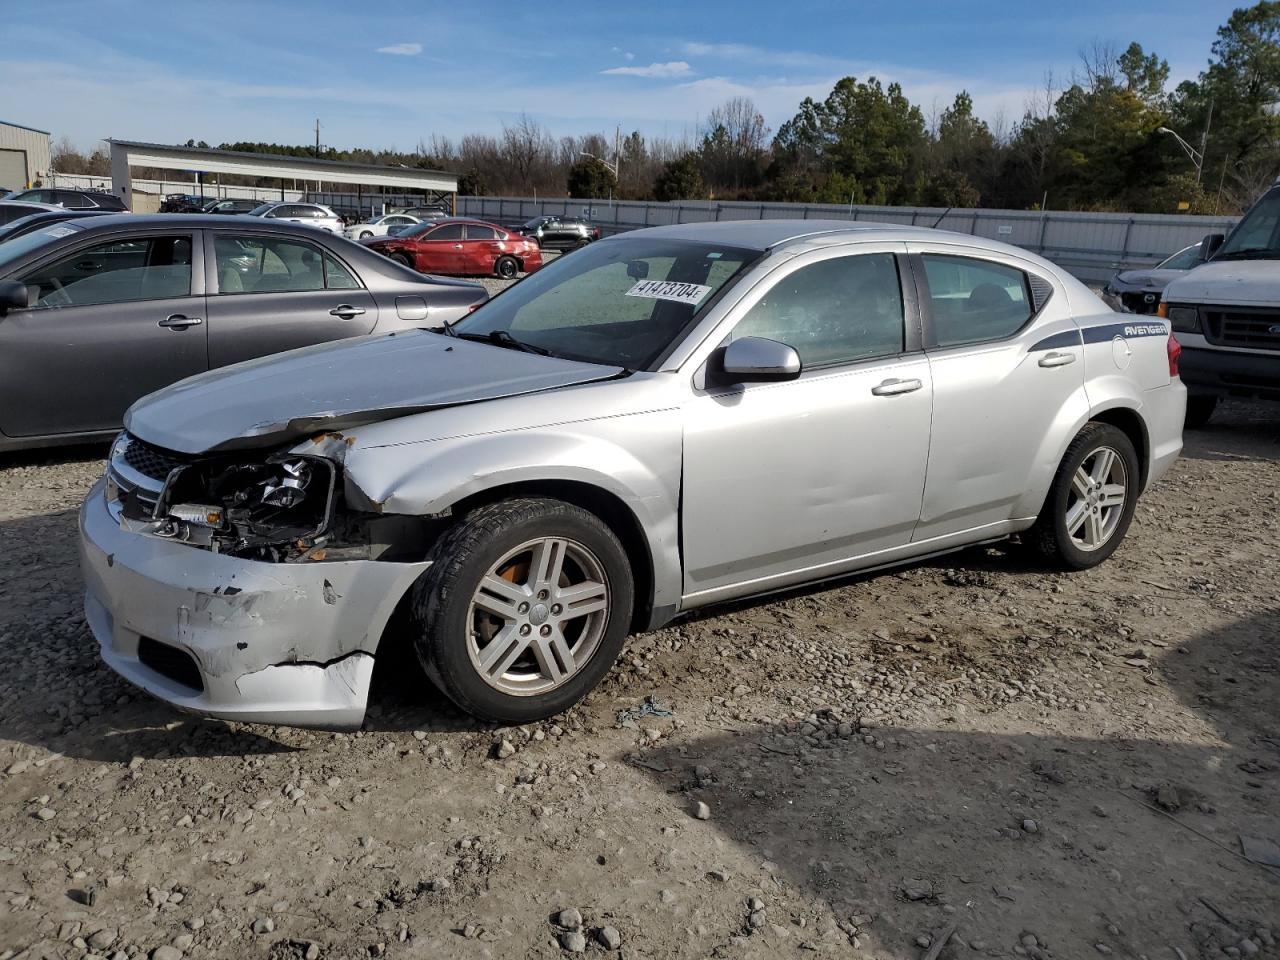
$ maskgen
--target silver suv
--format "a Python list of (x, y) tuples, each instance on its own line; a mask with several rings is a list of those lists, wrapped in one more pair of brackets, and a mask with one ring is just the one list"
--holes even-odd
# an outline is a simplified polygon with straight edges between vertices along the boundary
[(1178, 346), (1164, 321), (1114, 314), (1087, 287), (1044, 260), (1004, 244), (932, 230), (839, 222), (761, 221), (657, 227), (609, 238), (554, 262), (451, 326), (313, 348), (196, 377), (137, 402), (81, 515), (87, 618), (107, 663), (134, 683), (185, 709), (246, 721), (352, 727), (362, 722), (374, 659), (393, 619), (405, 626), (428, 676), (463, 709), (494, 721), (522, 723), (564, 711), (608, 672), (628, 636), (707, 604), (912, 561), (1015, 534), (1061, 568), (1087, 570), (1117, 550), (1141, 494), (1179, 456), (1186, 393), (1177, 375)]
[(343, 234), (344, 224), (340, 217), (329, 207), (317, 204), (292, 202), (264, 203), (249, 211), (247, 215), (287, 221), (315, 227), (339, 234)]

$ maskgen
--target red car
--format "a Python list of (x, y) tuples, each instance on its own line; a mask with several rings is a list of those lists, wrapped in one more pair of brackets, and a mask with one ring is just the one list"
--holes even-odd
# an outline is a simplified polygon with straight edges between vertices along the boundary
[(488, 222), (457, 218), (426, 222), (394, 235), (360, 241), (365, 245), (420, 272), (432, 274), (459, 275), (495, 275), (504, 279), (514, 279), (519, 272), (534, 272), (543, 264), (537, 240), (523, 237)]

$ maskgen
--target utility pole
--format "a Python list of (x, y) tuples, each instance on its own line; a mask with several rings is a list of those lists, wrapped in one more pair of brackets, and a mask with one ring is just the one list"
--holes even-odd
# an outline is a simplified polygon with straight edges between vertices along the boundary
[(321, 124), (319, 119), (317, 118), (315, 122), (315, 155), (317, 159), (319, 159), (321, 150), (320, 139), (320, 134)]
[(1202, 170), (1206, 147), (1212, 119), (1214, 104), (1213, 100), (1210, 100), (1204, 130), (1203, 128), (1200, 144), (1200, 155), (1201, 159), (1200, 163), (1197, 167), (1197, 184), (1200, 184)]

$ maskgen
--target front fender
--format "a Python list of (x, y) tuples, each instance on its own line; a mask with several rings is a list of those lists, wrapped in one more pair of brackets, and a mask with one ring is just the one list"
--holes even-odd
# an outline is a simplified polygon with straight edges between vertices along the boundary
[(492, 488), (543, 481), (574, 482), (590, 485), (614, 496), (631, 511), (647, 543), (653, 566), (655, 608), (678, 604), (681, 591), (678, 515), (681, 465), (680, 428), (675, 411), (658, 411), (642, 415), (603, 419), (556, 426), (464, 436), (426, 442), (352, 449), (345, 460), (349, 502), (358, 505), (363, 498), (371, 511), (419, 516), (444, 514), (461, 501)]

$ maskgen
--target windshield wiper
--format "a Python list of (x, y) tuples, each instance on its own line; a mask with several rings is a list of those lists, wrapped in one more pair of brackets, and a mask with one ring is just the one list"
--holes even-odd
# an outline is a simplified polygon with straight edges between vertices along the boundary
[(454, 328), (452, 322), (445, 320), (440, 328), (438, 328), (438, 332), (442, 332), (444, 335), (455, 338), (459, 337), (459, 335)]
[(505, 330), (495, 329), (485, 334), (477, 333), (461, 333), (453, 332), (451, 335), (464, 339), (480, 342), (487, 342), (502, 347), (545, 356), (552, 356), (551, 350), (519, 340)]
[(1251, 247), (1213, 255), (1212, 260), (1247, 259), (1271, 259), (1280, 257), (1280, 249), (1265, 247)]

